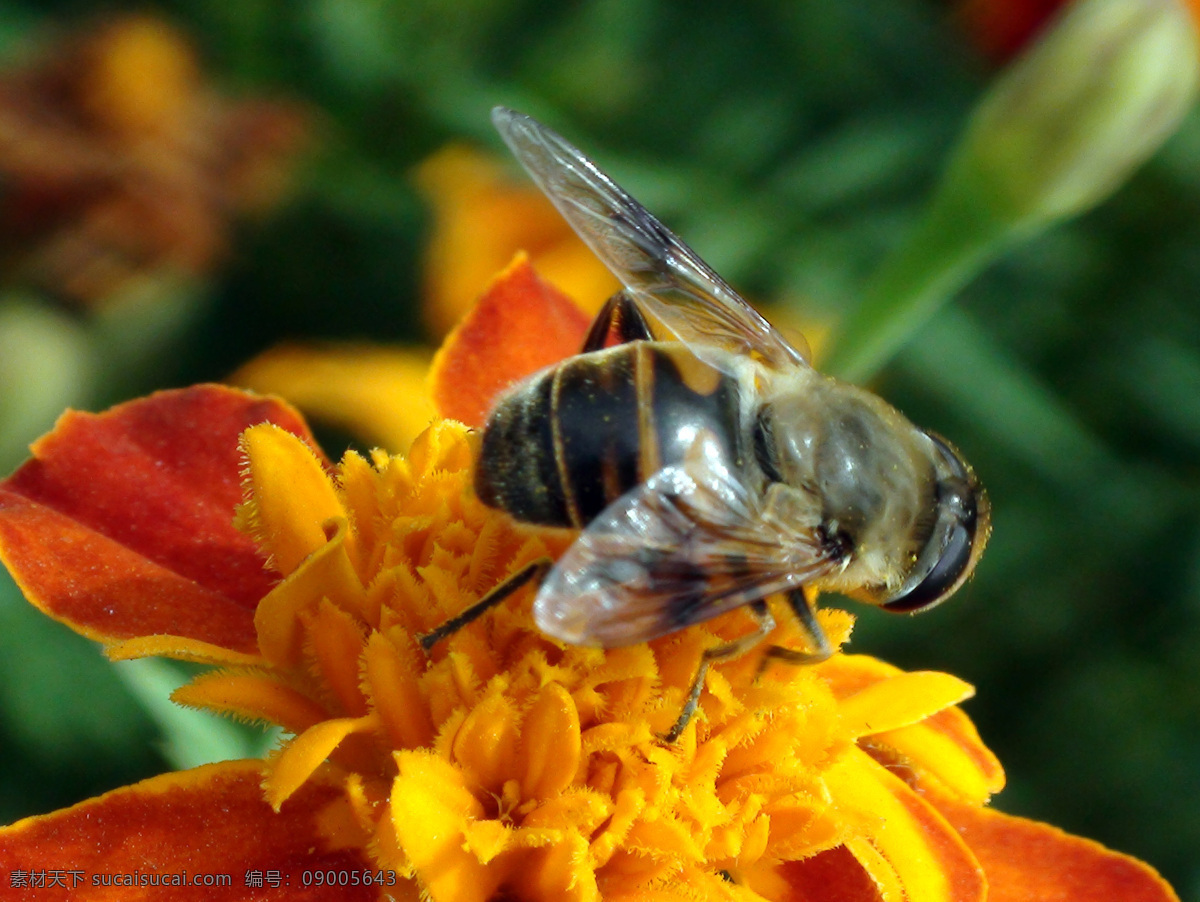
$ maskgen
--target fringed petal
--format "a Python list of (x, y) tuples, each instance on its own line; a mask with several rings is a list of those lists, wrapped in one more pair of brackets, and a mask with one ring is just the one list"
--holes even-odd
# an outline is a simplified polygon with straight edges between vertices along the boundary
[(254, 618), (259, 648), (264, 656), (278, 667), (295, 667), (300, 663), (305, 632), (303, 615), (315, 610), (323, 599), (329, 599), (340, 606), (352, 610), (359, 608), (364, 590), (346, 548), (346, 520), (329, 521), (331, 532), (328, 541), (324, 541), (260, 602)]
[(266, 670), (222, 670), (199, 675), (189, 683), (175, 690), (171, 698), (181, 705), (204, 708), (265, 723), (278, 724), (290, 732), (298, 733), (329, 717), (329, 711), (303, 693), (281, 682), (279, 677)]
[(433, 902), (488, 902), (507, 875), (496, 868), (489, 868), (463, 846), (465, 829), (468, 822), (482, 818), (486, 811), (464, 783), (461, 774), (452, 766), (427, 752), (399, 752), (396, 757), (400, 772), (394, 783), (391, 799), (392, 826), (423, 887)]
[(105, 645), (105, 655), (113, 661), (130, 660), (155, 656), (194, 663), (230, 667), (250, 668), (263, 666), (267, 662), (259, 655), (232, 651), (221, 646), (175, 635), (155, 635), (138, 637)]
[(263, 783), (267, 800), (276, 811), (310, 778), (348, 736), (369, 731), (376, 726), (375, 718), (369, 716), (358, 718), (345, 718), (324, 720), (305, 730), (287, 743), (269, 764)]
[(286, 575), (292, 573), (306, 557), (324, 545), (328, 539), (326, 523), (344, 518), (345, 513), (323, 464), (309, 445), (283, 430), (268, 424), (247, 429), (241, 436), (240, 447), (245, 459), (245, 490), (248, 499), (242, 513), (242, 524), (268, 555), (270, 564), (277, 572)]

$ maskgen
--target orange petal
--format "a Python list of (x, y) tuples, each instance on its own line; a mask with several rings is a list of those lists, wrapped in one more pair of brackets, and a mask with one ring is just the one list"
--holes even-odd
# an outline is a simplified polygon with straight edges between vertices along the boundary
[(498, 794), (507, 776), (513, 772), (518, 740), (517, 713), (510, 698), (497, 691), (489, 693), (468, 714), (455, 735), (452, 746), (454, 757), (470, 782), (482, 786), (485, 790)]
[(450, 334), (435, 357), (430, 374), (432, 398), (440, 414), (476, 427), (482, 425), (495, 399), (510, 386), (538, 370), (579, 352), (589, 325), (588, 317), (563, 294), (540, 278), (522, 253), (494, 280), (471, 311)]
[(1090, 902), (1094, 900), (1119, 900), (1123, 902), (1179, 902), (1174, 890), (1149, 865), (1084, 838), (1072, 836), (1052, 826), (959, 802), (944, 794), (924, 794), (963, 837), (985, 870), (989, 887), (988, 902), (1023, 902), (1034, 899), (1052, 899), (1064, 902)]
[(32, 449), (34, 457), (0, 485), (0, 556), (28, 598), (43, 611), (95, 639), (119, 639), (160, 633), (184, 636), (252, 654), (256, 649), (252, 612), (273, 582), (252, 539), (233, 528), (233, 510), (241, 500), (239, 434), (251, 425), (269, 421), (309, 440), (308, 430), (296, 412), (280, 402), (219, 386), (209, 385), (158, 393), (99, 414), (69, 412)]
[(278, 724), (290, 732), (298, 733), (328, 718), (329, 714), (323, 707), (294, 688), (284, 685), (268, 671), (228, 671), (220, 670), (200, 674), (173, 692), (170, 698), (178, 704), (191, 707), (203, 708), (264, 723)]
[(982, 902), (987, 892), (984, 876), (966, 844), (938, 812), (904, 783), (857, 748), (852, 748), (823, 775), (838, 809), (854, 822), (859, 837), (846, 845), (890, 899), (888, 888), (896, 880), (902, 887), (908, 902)]
[(520, 741), (525, 774), (522, 783), (522, 793), (527, 798), (549, 798), (555, 796), (566, 788), (574, 777), (580, 761), (581, 751), (579, 714), (573, 699), (560, 683), (550, 683), (542, 688), (530, 710), (525, 716)]
[(369, 637), (365, 658), (365, 677), (378, 718), (394, 748), (403, 749), (430, 745), (435, 734), (428, 705), (420, 693), (419, 678), (425, 661), (415, 659), (420, 653), (415, 647), (415, 642), (409, 642), (402, 649), (377, 632)]
[(161, 657), (201, 664), (243, 667), (259, 667), (266, 663), (262, 656), (232, 651), (219, 646), (183, 637), (168, 635), (155, 635), (138, 637), (110, 644), (105, 649), (106, 656), (113, 661), (132, 660), (147, 657)]
[[(341, 802), (340, 787), (310, 780), (277, 815), (264, 800), (261, 792), (262, 761), (232, 761), (156, 777), (48, 815), (25, 819), (0, 830), (0, 868), (6, 888), (17, 870), (61, 870), (82, 874), (83, 884), (74, 889), (68, 872), (65, 887), (52, 886), (24, 891), (40, 902), (56, 902), (119, 899), (127, 902), (169, 899), (173, 902), (248, 902), (252, 900), (377, 900), (380, 886), (304, 886), (304, 873), (376, 870), (359, 845), (328, 827), (338, 819), (328, 816)], [(106, 875), (133, 875), (133, 879), (186, 874), (188, 879), (219, 879), (226, 885), (198, 886), (93, 886)], [(248, 873), (279, 874), (280, 885), (247, 886)], [(389, 890), (404, 898), (400, 877)]]

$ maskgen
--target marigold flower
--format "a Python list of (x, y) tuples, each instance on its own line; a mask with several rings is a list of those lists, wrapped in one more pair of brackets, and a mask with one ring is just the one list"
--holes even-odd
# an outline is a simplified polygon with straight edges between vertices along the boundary
[[(754, 626), (742, 611), (643, 645), (609, 650), (561, 645), (538, 632), (521, 594), (450, 636), (427, 658), (414, 638), (457, 613), (527, 561), (565, 549), (571, 532), (529, 528), (481, 504), (472, 491), (476, 436), (464, 422), (437, 419), (404, 456), (349, 453), (335, 466), (319, 455), (301, 421), (282, 403), (213, 385), (130, 402), (102, 415), (69, 414), (33, 448), (33, 458), (0, 486), (0, 554), (33, 604), (106, 643), (112, 658), (160, 655), (214, 665), (176, 693), (177, 702), (284, 726), (290, 735), (267, 762), (228, 762), (152, 779), (68, 809), (0, 829), (0, 869), (8, 877), (54, 866), (90, 872), (232, 872), (233, 886), (202, 889), (205, 899), (656, 900), (890, 900), (894, 902), (1105, 898), (1171, 900), (1173, 893), (1147, 866), (1079, 839), (982, 807), (1004, 780), (999, 766), (957, 705), (974, 690), (947, 673), (906, 673), (873, 658), (840, 653), (818, 666), (760, 668), (756, 653), (711, 668), (698, 713), (676, 744), (657, 737), (674, 721), (703, 649)], [(431, 375), (435, 389), (463, 400), (465, 417), (496, 384), (522, 376), (536, 357), (573, 351), (584, 330), (547, 331), (543, 315), (515, 318), (503, 340), (476, 327), (496, 319), (496, 303), (546, 311), (567, 302), (520, 261), (505, 272), (443, 349)], [(40, 891), (39, 898), (147, 898), (140, 888), (121, 894), (89, 887)], [(849, 636), (851, 616), (828, 609), (821, 623), (839, 647)], [(356, 885), (299, 884), (313, 873), (358, 873)], [(796, 627), (783, 622), (771, 642), (802, 642)], [(200, 898), (191, 886), (153, 897)]]
[[(538, 189), (507, 179), (503, 166), (491, 157), (461, 145), (447, 145), (418, 165), (414, 179), (429, 203), (435, 227), (424, 260), (422, 316), (434, 335), (443, 335), (458, 324), (477, 299), (480, 288), (517, 253), (527, 254), (544, 278), (571, 296), (594, 299), (593, 311), (619, 287), (617, 281), (572, 230)], [(426, 381), (431, 353), (422, 347), (292, 342), (266, 351), (228, 376), (229, 384), (284, 397), (314, 422), (342, 428), (361, 440), (391, 448), (407, 447), (435, 414)], [(449, 389), (438, 398), (443, 414), (461, 417), (457, 404), (485, 405), (492, 395), (464, 396)], [(586, 317), (574, 305), (558, 305), (549, 311), (551, 329), (557, 317), (565, 316), (574, 324), (586, 323)], [(493, 305), (494, 317), (532, 316), (532, 305)], [(476, 327), (500, 336), (503, 323), (476, 323)], [(554, 362), (548, 355), (538, 365)]]
[(425, 272), (426, 319), (433, 333), (440, 336), (460, 321), (476, 300), (479, 289), (520, 250), (526, 250), (544, 278), (569, 295), (595, 303), (590, 313), (621, 286), (571, 229), (542, 193), (524, 180), (516, 181), (507, 176), (503, 165), (483, 153), (461, 145), (446, 146), (425, 160), (416, 170), (416, 182), (431, 204), (434, 229), (427, 252)]
[(226, 252), (227, 230), (233, 217), (267, 210), (282, 194), (292, 157), (305, 137), (308, 115), (295, 104), (254, 100), (231, 102), (205, 84), (192, 47), (182, 34), (158, 18), (125, 15), (72, 35), (29, 64), (0, 74), (0, 176), (6, 188), (0, 199), (0, 256), (17, 279), (78, 303), (110, 302), (146, 278), (194, 277), (205, 273)]

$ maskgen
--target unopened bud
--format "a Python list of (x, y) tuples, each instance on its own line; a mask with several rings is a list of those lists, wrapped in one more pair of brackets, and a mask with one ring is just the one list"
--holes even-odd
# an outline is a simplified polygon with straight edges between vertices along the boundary
[(1106, 198), (1173, 133), (1191, 104), (1200, 83), (1200, 46), (1195, 23), (1182, 0), (1077, 0), (1040, 40), (1002, 74), (974, 112), (920, 226), (876, 274), (861, 303), (842, 324), (826, 369), (845, 378), (860, 380), (873, 374), (933, 312), (1009, 243), (1090, 208)]
[(1108, 196), (1173, 133), (1193, 100), (1200, 80), (1200, 49), (1194, 20), (1181, 0), (1077, 0), (1045, 35), (999, 79), (974, 113), (946, 180), (974, 182), (983, 202), (995, 205), (997, 217), (1019, 227), (1031, 227), (1083, 212)]

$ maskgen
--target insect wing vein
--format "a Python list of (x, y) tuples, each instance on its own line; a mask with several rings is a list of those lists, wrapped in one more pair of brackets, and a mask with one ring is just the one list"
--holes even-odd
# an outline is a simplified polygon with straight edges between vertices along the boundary
[(750, 492), (709, 454), (690, 455), (687, 465), (669, 466), (616, 500), (588, 525), (550, 574), (535, 600), (534, 614), (542, 631), (571, 643), (612, 647), (645, 641), (827, 574), (838, 565), (812, 531), (793, 529), (763, 515)]
[(647, 311), (700, 358), (725, 370), (729, 353), (756, 356), (775, 368), (807, 364), (804, 357), (688, 246), (569, 142), (528, 116), (498, 106), (493, 112), (493, 122), (511, 150), (572, 227)]

